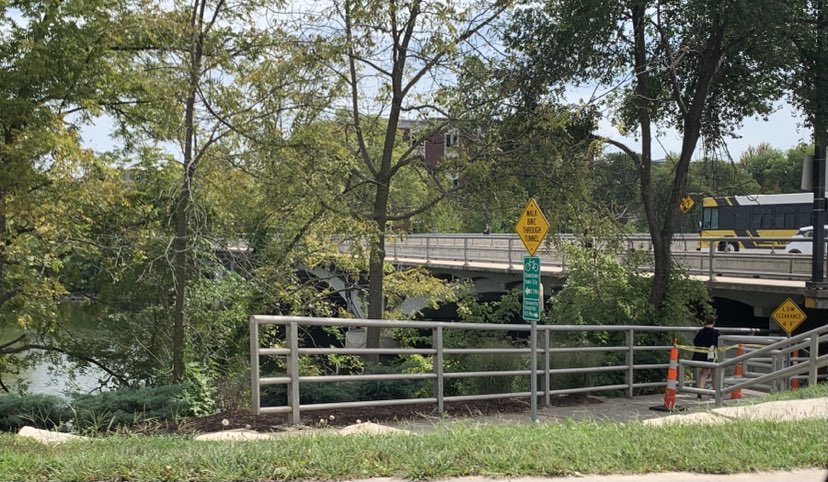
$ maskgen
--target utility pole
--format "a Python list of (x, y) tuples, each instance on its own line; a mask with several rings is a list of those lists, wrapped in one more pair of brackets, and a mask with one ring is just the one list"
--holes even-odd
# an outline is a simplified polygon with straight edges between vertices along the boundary
[(813, 160), (813, 207), (812, 220), (813, 228), (812, 271), (811, 280), (806, 284), (808, 288), (820, 289), (828, 288), (824, 282), (825, 235), (826, 213), (825, 182), (826, 158), (826, 145), (816, 142)]
[(826, 143), (828, 143), (828, 91), (828, 61), (824, 58), (828, 50), (824, 31), (826, 24), (826, 4), (822, 1), (817, 1), (816, 44), (816, 60), (813, 65), (814, 83), (814, 117), (813, 121), (814, 135), (813, 180), (813, 208), (812, 221), (814, 232), (812, 254), (812, 276), (806, 287), (813, 289), (824, 289), (828, 288), (824, 281), (825, 239), (826, 206), (825, 189), (826, 161)]

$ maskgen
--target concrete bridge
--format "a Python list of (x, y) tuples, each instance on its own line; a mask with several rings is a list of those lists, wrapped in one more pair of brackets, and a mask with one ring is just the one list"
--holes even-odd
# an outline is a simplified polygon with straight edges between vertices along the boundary
[[(730, 310), (736, 312), (730, 318), (740, 318), (739, 325), (778, 330), (777, 324), (770, 319), (770, 314), (787, 298), (791, 298), (804, 309), (809, 318), (800, 328), (806, 329), (828, 323), (828, 290), (805, 286), (811, 275), (811, 255), (794, 255), (768, 250), (764, 252), (718, 252), (707, 247), (699, 250), (699, 238), (694, 235), (677, 235), (672, 243), (673, 259), (694, 278), (704, 282), (710, 289), (719, 312)], [(418, 234), (391, 238), (387, 246), (386, 261), (402, 266), (424, 266), (436, 275), (473, 280), (478, 293), (500, 293), (510, 290), (522, 282), (522, 260), (527, 253), (520, 239), (514, 235), (443, 234)], [(565, 251), (558, 249), (561, 243), (577, 242), (571, 235), (547, 239), (536, 254), (542, 259), (542, 281), (547, 295), (562, 287), (568, 272), (568, 261)], [(640, 252), (651, 253), (652, 247), (648, 236), (639, 235), (624, 238), (621, 243), (627, 253)], [(649, 261), (639, 267), (643, 272), (652, 271), (651, 257), (645, 257)], [(704, 245), (717, 246), (715, 242)]]

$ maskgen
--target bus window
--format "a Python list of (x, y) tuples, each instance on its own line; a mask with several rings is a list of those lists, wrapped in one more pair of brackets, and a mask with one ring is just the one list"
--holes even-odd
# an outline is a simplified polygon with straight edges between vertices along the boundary
[(719, 225), (718, 216), (718, 208), (715, 207), (711, 208), (704, 208), (703, 212), (702, 229), (718, 229), (718, 223)]
[(775, 221), (773, 227), (777, 229), (784, 228), (791, 229), (800, 227), (795, 222), (795, 215), (794, 208), (792, 207), (777, 206), (775, 210)]
[(751, 210), (750, 226), (758, 228), (762, 227), (764, 211), (763, 207), (757, 206), (753, 206)]
[(807, 205), (805, 206), (801, 206), (798, 208), (797, 217), (798, 218), (797, 223), (798, 226), (805, 226), (813, 223), (811, 218), (812, 212), (812, 205)]

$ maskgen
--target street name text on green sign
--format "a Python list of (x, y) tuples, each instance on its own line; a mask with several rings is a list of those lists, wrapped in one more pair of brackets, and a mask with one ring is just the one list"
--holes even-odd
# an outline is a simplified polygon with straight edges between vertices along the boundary
[(540, 321), (540, 316), (542, 303), (541, 292), (541, 262), (540, 257), (534, 256), (524, 256), (523, 283), (523, 318), (527, 321)]

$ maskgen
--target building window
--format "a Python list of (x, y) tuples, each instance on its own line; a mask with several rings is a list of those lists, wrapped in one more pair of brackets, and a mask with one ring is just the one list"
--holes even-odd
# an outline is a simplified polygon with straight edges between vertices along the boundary
[(459, 136), (456, 131), (451, 131), (446, 133), (444, 137), (445, 141), (445, 145), (447, 148), (455, 146), (459, 143)]

